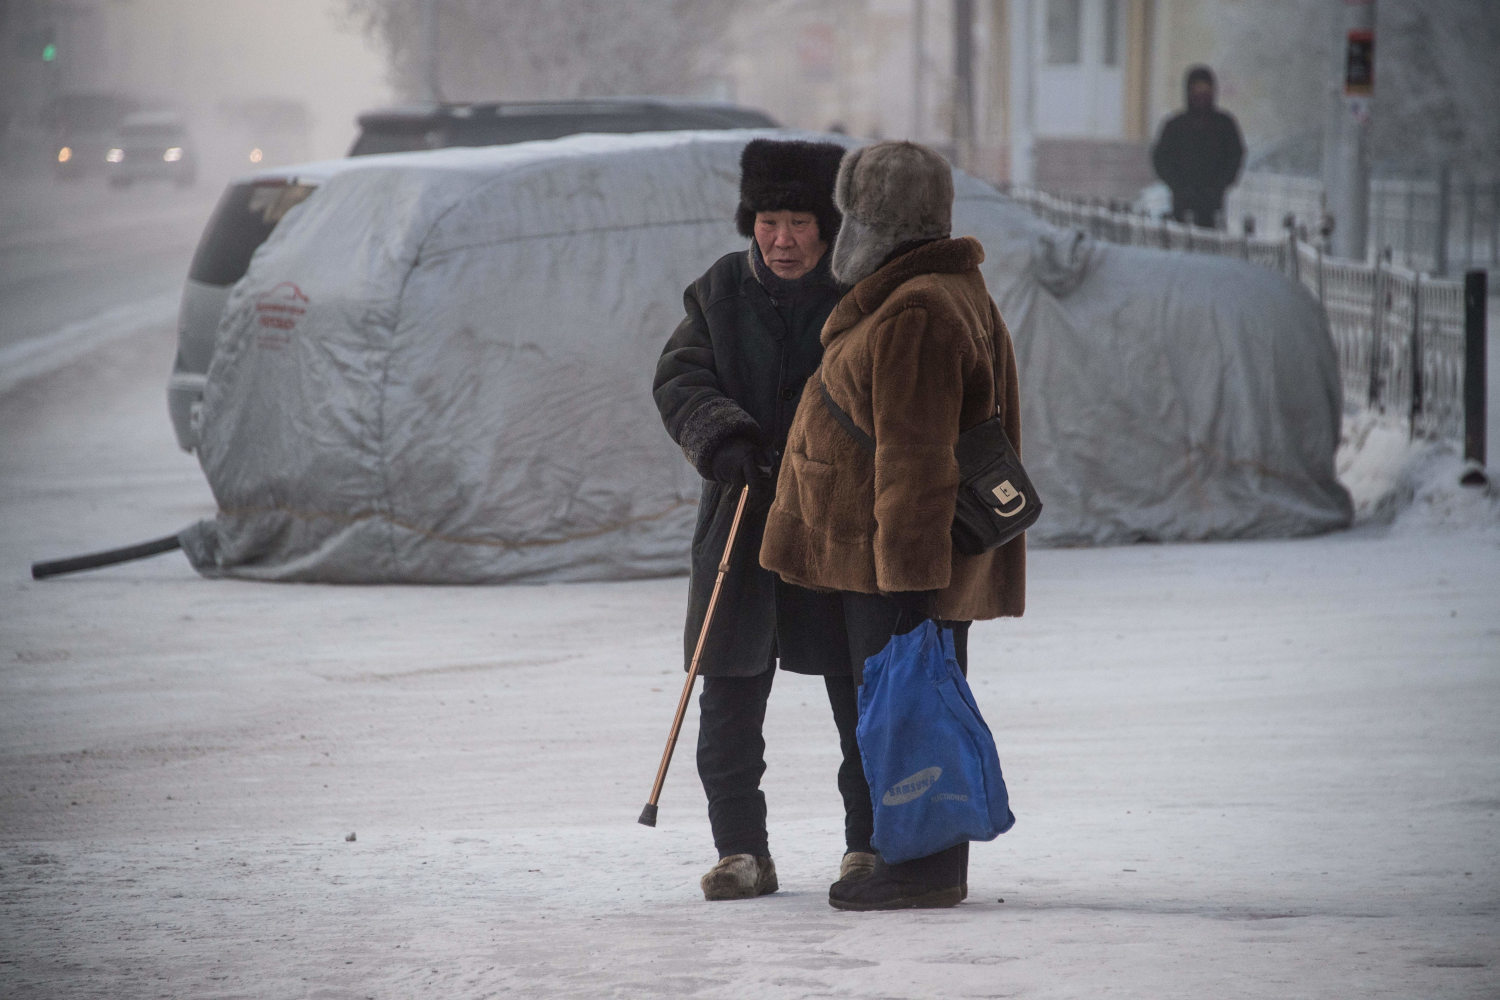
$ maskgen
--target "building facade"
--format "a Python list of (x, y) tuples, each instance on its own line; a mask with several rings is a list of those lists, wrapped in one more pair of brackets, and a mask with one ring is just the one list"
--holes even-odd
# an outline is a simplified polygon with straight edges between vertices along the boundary
[(1214, 58), (1216, 8), (1236, 0), (772, 0), (738, 15), (726, 65), (726, 94), (766, 110), (792, 126), (819, 129), (838, 128), (866, 138), (909, 138), (936, 146), (969, 171), (993, 181), (1092, 197), (1125, 198), (1152, 182), (1148, 151), (1159, 122), (1182, 105), (1182, 73), (1189, 64)]

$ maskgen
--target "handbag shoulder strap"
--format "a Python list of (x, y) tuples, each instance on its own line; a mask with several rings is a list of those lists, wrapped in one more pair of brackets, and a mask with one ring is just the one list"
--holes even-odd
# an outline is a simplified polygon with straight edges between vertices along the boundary
[(829, 412), (840, 425), (860, 446), (864, 450), (872, 454), (876, 451), (876, 444), (874, 439), (857, 425), (846, 411), (834, 401), (825, 383), (819, 374), (818, 385), (822, 399)]
[[(832, 397), (819, 372), (816, 376), (821, 397), (829, 412), (845, 431), (867, 452), (873, 454), (876, 450), (876, 443), (873, 437), (860, 428), (848, 413)], [(993, 340), (983, 346), (991, 364), (992, 385), (994, 408), (990, 418), (998, 417), (1001, 391), (998, 372), (996, 367)]]

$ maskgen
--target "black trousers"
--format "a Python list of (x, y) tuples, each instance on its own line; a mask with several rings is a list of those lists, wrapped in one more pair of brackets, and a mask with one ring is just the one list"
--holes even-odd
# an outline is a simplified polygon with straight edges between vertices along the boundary
[[(767, 704), (777, 670), (773, 661), (761, 674), (750, 677), (704, 677), (699, 700), (700, 720), (696, 762), (707, 799), (710, 824), (719, 858), (740, 853), (768, 856), (767, 808), (760, 783), (766, 769), (763, 728)], [(827, 627), (841, 632), (847, 649), (847, 662), (829, 664), (824, 682), (843, 754), (836, 781), (844, 805), (846, 851), (872, 851), (873, 809), (857, 746), (858, 681), (864, 660), (883, 649), (898, 624), (899, 611), (893, 602), (881, 596), (846, 592), (841, 595), (842, 621), (828, 621)], [(968, 622), (954, 624), (955, 648), (960, 666), (966, 669)]]
[[(774, 665), (755, 677), (705, 677), (699, 700), (700, 722), (697, 752), (698, 771), (707, 797), (710, 824), (719, 858), (741, 853), (768, 857), (767, 807), (760, 783), (766, 769), (763, 730), (766, 706), (777, 670)], [(843, 753), (837, 783), (845, 808), (846, 850), (869, 851), (873, 825), (872, 809), (855, 738), (857, 719), (857, 693), (850, 675), (825, 677), (825, 685)]]

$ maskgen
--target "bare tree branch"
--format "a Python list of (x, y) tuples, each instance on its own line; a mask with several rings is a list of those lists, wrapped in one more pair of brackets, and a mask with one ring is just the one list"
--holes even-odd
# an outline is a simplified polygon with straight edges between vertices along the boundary
[(533, 0), (341, 0), (345, 21), (383, 44), (390, 62), (392, 84), (403, 97), (418, 97), (425, 89), (420, 17), (427, 2), (437, 2), (442, 91), (447, 98), (477, 100), (562, 98), (629, 94), (700, 95), (718, 78), (715, 69), (733, 5), (732, 0), (568, 0), (540, 3)]

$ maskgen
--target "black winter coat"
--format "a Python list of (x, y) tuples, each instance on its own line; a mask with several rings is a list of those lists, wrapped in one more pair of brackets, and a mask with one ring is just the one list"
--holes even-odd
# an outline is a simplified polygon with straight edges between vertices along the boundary
[(1245, 152), (1242, 136), (1233, 116), (1217, 109), (1183, 111), (1166, 122), (1152, 151), (1153, 168), (1172, 193), (1173, 216), (1179, 220), (1212, 227), (1223, 206), (1225, 192), (1238, 176)]
[[(780, 454), (805, 383), (821, 361), (820, 331), (841, 294), (828, 270), (830, 254), (825, 253), (817, 268), (796, 285), (796, 294), (776, 302), (752, 271), (751, 253), (741, 251), (723, 256), (684, 292), (685, 317), (669, 339), (659, 359), (653, 384), (653, 395), (668, 432), (704, 479), (691, 551), (691, 574), (684, 642), (685, 666), (692, 658), (741, 490), (712, 480), (712, 456), (719, 445), (738, 433), (758, 437)], [(782, 668), (802, 673), (850, 673), (842, 631), (827, 626), (840, 618), (838, 597), (788, 585), (759, 566), (758, 556), (771, 496), (751, 496), (740, 526), (700, 664), (704, 676), (754, 676), (766, 670), (779, 655)]]

